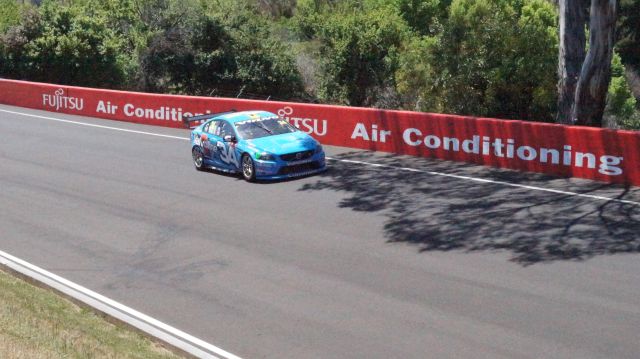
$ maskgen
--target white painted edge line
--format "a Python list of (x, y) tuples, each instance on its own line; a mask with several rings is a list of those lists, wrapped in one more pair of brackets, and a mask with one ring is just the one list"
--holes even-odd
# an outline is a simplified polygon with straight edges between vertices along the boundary
[(638, 202), (588, 194), (544, 188), (535, 186), (524, 185), (501, 181), (497, 181), (493, 180), (474, 177), (450, 174), (411, 168), (372, 163), (360, 161), (338, 159), (327, 157), (327, 159), (332, 160), (355, 164), (366, 165), (382, 168), (385, 168), (418, 173), (429, 174), (429, 175), (446, 177), (482, 183), (495, 184), (512, 187), (552, 193), (585, 198), (593, 199), (601, 201), (614, 202), (632, 205), (640, 205), (640, 202)]
[(183, 137), (161, 134), (149, 132), (133, 130), (115, 127), (99, 125), (76, 121), (66, 120), (52, 117), (30, 114), (13, 111), (8, 110), (0, 109), (0, 112), (2, 112), (19, 115), (49, 120), (57, 122), (79, 125), (90, 127), (112, 130), (131, 133), (153, 136), (160, 137), (168, 138), (172, 139), (185, 140), (189, 141), (191, 139)]
[(200, 339), (192, 336), (146, 315), (108, 298), (72, 282), (0, 250), (0, 264), (67, 295), (96, 309), (106, 314), (124, 322), (198, 358), (225, 359), (240, 359), (240, 358)]
[[(512, 183), (503, 181), (498, 181), (474, 177), (450, 174), (439, 172), (423, 170), (405, 167), (400, 167), (361, 161), (349, 160), (327, 157), (327, 159), (340, 162), (364, 165), (380, 168), (384, 168), (431, 175), (489, 184), (494, 184), (524, 189), (565, 195), (569, 196), (585, 198), (601, 201), (613, 202), (640, 206), (640, 202), (619, 199), (602, 196), (553, 189)], [(0, 109), (0, 112), (4, 112), (19, 115), (44, 119), (59, 122), (99, 128), (125, 132), (190, 141), (190, 138), (160, 134), (148, 132), (125, 129), (121, 128), (91, 124), (77, 121), (65, 120), (56, 118)]]

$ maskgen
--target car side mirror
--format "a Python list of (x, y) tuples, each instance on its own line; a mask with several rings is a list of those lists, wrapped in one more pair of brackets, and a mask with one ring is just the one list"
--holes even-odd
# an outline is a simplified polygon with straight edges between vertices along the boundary
[(223, 139), (224, 139), (225, 142), (236, 142), (236, 137), (231, 135), (225, 135)]

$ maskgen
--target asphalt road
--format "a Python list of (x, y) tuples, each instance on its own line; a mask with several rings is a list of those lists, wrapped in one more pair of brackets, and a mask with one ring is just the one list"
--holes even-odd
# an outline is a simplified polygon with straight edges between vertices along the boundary
[[(472, 177), (640, 202), (640, 190), (590, 181), (561, 179), (436, 160), (402, 157), (329, 147), (331, 169), (324, 174), (286, 182), (250, 184), (232, 176), (194, 171), (185, 131), (71, 116), (0, 106), (0, 249), (10, 253), (245, 358), (639, 358), (640, 343), (640, 205), (577, 196), (351, 162), (355, 161)], [(179, 137), (161, 137), (6, 113), (12, 111)]]

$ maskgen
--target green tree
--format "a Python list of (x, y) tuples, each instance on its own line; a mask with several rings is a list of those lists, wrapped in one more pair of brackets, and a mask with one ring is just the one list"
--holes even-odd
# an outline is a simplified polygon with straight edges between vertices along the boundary
[[(585, 1), (581, 0), (559, 0), (559, 29), (560, 35), (558, 71), (559, 75), (558, 92), (558, 109), (557, 122), (567, 124), (602, 127), (608, 87), (611, 79), (611, 63), (613, 55), (618, 6), (617, 0), (610, 1), (598, 0)], [(585, 35), (588, 30), (589, 35), (588, 48), (585, 43)]]
[(557, 48), (556, 13), (552, 5), (543, 0), (507, 0), (501, 1), (479, 0), (454, 0), (450, 8), (448, 19), (431, 55), (427, 57), (433, 68), (434, 78), (429, 81), (430, 85), (425, 96), (439, 97), (444, 111), (461, 114), (544, 121), (551, 121), (553, 117), (556, 79), (555, 74)]
[(0, 49), (2, 52), (2, 62), (0, 65), (0, 76), (9, 78), (29, 80), (31, 75), (29, 59), (26, 46), (39, 37), (44, 30), (41, 14), (36, 9), (29, 9), (22, 14), (22, 22), (18, 25), (9, 27), (6, 32), (0, 39)]
[(243, 3), (222, 1), (178, 17), (182, 22), (162, 21), (158, 32), (151, 37), (148, 48), (142, 54), (142, 67), (145, 80), (145, 89), (152, 91), (166, 91), (204, 95), (224, 95), (249, 94), (266, 98), (270, 96), (285, 99), (302, 95), (302, 83), (293, 59), (285, 45), (274, 36), (267, 21), (254, 13), (255, 8)]
[(370, 106), (378, 104), (385, 91), (396, 89), (394, 75), (398, 65), (398, 51), (405, 38), (407, 31), (401, 18), (388, 8), (379, 8), (366, 11), (345, 11), (329, 13), (317, 29), (317, 37), (321, 44), (320, 51), (322, 62), (322, 76), (320, 80), (319, 97), (327, 101), (356, 106)]
[(86, 86), (96, 86), (119, 87), (125, 77), (120, 65), (121, 47), (120, 39), (107, 27), (105, 19), (101, 17), (91, 16), (82, 12), (78, 7), (61, 5), (52, 1), (43, 3), (41, 9), (43, 21), (46, 25), (40, 35), (26, 45), (28, 62), (33, 73), (34, 80), (48, 82)]
[(399, 55), (398, 68), (395, 75), (397, 86), (397, 90), (401, 97), (404, 108), (419, 111), (442, 112), (446, 110), (441, 96), (438, 92), (437, 85), (437, 81), (438, 75), (433, 65), (435, 59), (434, 55), (438, 41), (438, 37), (420, 36), (412, 36), (405, 43)]
[(442, 31), (442, 24), (446, 21), (448, 14), (448, 9), (452, 0), (395, 0), (395, 5), (402, 17), (412, 29), (412, 30), (421, 35), (436, 35)]
[(617, 35), (618, 41), (616, 45), (617, 49), (624, 63), (632, 65), (635, 67), (640, 67), (640, 0), (619, 0), (619, 14), (617, 26)]
[(9, 28), (3, 39), (3, 46), (8, 64), (2, 69), (4, 76), (38, 81), (85, 86), (119, 87), (124, 78), (121, 63), (122, 53), (119, 38), (107, 27), (104, 18), (86, 15), (79, 6), (64, 5), (54, 1), (45, 1), (39, 9), (26, 12), (20, 25)]
[(0, 0), (0, 34), (4, 33), (9, 27), (14, 26), (19, 24), (20, 20), (20, 7), (18, 3), (14, 0)]
[(621, 58), (618, 54), (614, 54), (612, 65), (612, 78), (608, 89), (607, 104), (605, 111), (605, 117), (609, 118), (618, 125), (625, 129), (632, 129), (636, 130), (640, 129), (640, 114), (636, 107), (637, 102), (631, 91), (628, 83), (625, 77), (625, 69), (622, 63)]

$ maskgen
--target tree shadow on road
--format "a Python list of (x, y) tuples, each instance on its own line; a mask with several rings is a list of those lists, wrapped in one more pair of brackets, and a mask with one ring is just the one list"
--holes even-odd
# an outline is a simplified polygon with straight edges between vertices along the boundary
[[(499, 250), (510, 251), (514, 262), (524, 265), (561, 260), (584, 260), (601, 254), (640, 253), (640, 206), (613, 201), (606, 201), (513, 187), (492, 183), (481, 183), (424, 173), (419, 173), (331, 160), (331, 169), (318, 177), (315, 183), (303, 185), (301, 191), (331, 190), (344, 192), (348, 195), (339, 203), (339, 207), (360, 211), (384, 213), (387, 219), (384, 225), (384, 234), (389, 242), (402, 242), (414, 244), (422, 251), (440, 250), (483, 251)], [(561, 179), (542, 175), (489, 168), (480, 166), (436, 160), (382, 156), (364, 152), (352, 152), (333, 157), (340, 160), (364, 161), (398, 167), (408, 167), (463, 176), (475, 176), (493, 180), (595, 195), (640, 202), (640, 190), (590, 181)]]

